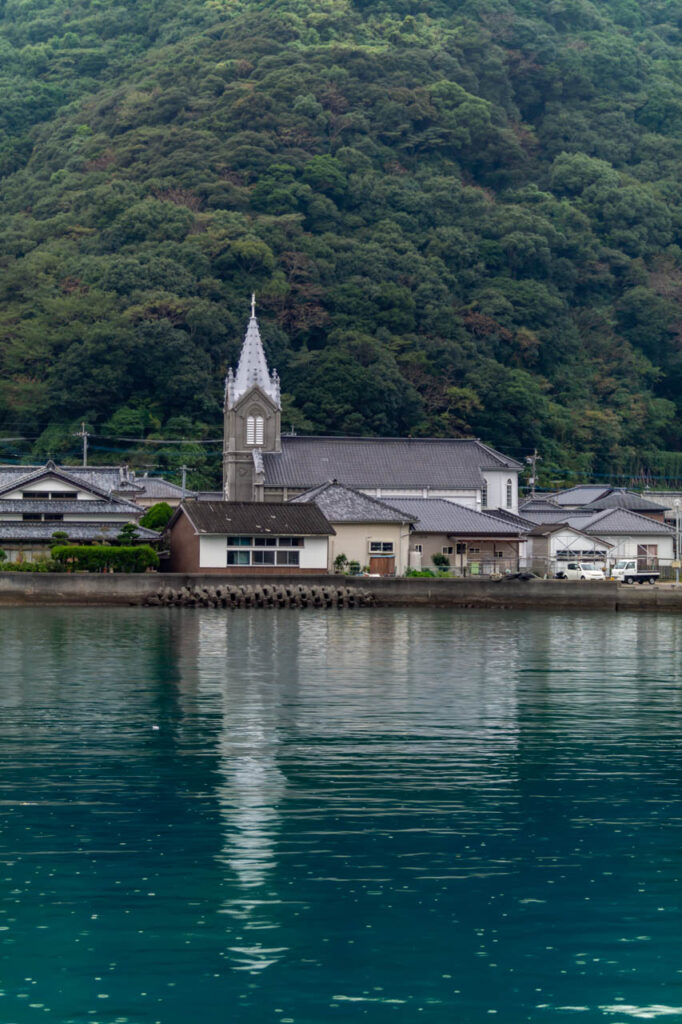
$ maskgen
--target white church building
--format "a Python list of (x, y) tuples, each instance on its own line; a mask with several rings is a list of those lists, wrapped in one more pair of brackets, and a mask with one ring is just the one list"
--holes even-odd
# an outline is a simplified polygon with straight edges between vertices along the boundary
[(522, 465), (474, 438), (451, 439), (299, 436), (282, 434), (279, 377), (268, 368), (252, 299), (252, 309), (236, 372), (229, 370), (225, 387), (223, 473), (223, 495), (227, 501), (287, 501), (312, 488), (334, 480), (371, 496), (389, 501), (399, 498), (442, 498), (474, 510), (503, 509), (516, 514), (518, 510), (518, 478)]

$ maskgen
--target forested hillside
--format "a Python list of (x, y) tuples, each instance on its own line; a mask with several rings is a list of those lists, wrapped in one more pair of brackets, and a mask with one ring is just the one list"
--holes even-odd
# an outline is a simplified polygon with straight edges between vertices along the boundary
[[(99, 456), (150, 465), (149, 448), (120, 438), (215, 438), (221, 436), (222, 379), (239, 350), (254, 289), (266, 348), (286, 391), (284, 423), (302, 431), (443, 436), (474, 433), (518, 458), (538, 445), (547, 471), (558, 466), (585, 474), (626, 472), (639, 465), (679, 475), (682, 275), (682, 0), (420, 0), (0, 0), (0, 433), (31, 440), (4, 443), (0, 458), (63, 457), (78, 448), (72, 435), (83, 420), (100, 439)], [(155, 447), (161, 466), (188, 460), (196, 482), (209, 482), (219, 463), (217, 446)]]

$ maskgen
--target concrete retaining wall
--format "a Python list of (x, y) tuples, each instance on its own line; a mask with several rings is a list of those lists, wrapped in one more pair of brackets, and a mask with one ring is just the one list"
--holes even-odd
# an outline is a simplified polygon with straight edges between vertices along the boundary
[[(617, 584), (550, 580), (529, 582), (495, 582), (477, 579), (383, 578), (351, 578), (326, 575), (305, 576), (305, 585), (354, 584), (373, 594), (378, 605), (489, 607), (566, 607), (616, 610), (618, 595)], [(213, 574), (37, 574), (0, 572), (0, 605), (138, 605), (162, 586), (216, 586), (220, 578)], [(258, 577), (258, 584), (291, 584), (291, 576)], [(224, 577), (231, 584), (255, 584), (254, 576)], [(652, 586), (643, 595), (633, 595), (643, 600), (657, 597)], [(682, 588), (678, 593), (679, 606), (682, 610)]]
[[(566, 608), (632, 611), (682, 611), (682, 586), (625, 586), (610, 582), (543, 580), (528, 582), (517, 581), (499, 582), (477, 579), (393, 578), (352, 578), (325, 574), (297, 580), (308, 586), (341, 584), (359, 587), (373, 594), (378, 605), (405, 606), (517, 608)], [(145, 598), (163, 586), (216, 586), (220, 578), (213, 574), (39, 574), (0, 572), (0, 605), (141, 605)], [(232, 584), (292, 584), (291, 576), (252, 577), (231, 575), (224, 580)]]

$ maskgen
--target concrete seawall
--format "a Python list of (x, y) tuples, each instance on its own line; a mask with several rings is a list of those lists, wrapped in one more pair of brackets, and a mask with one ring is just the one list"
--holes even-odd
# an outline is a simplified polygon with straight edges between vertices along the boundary
[[(308, 586), (351, 585), (373, 594), (377, 605), (394, 606), (466, 607), (487, 608), (567, 608), (615, 611), (642, 610), (682, 612), (682, 587), (658, 586), (624, 586), (609, 582), (543, 580), (539, 581), (493, 581), (478, 579), (392, 578), (352, 578), (341, 576), (319, 575), (293, 581)], [(37, 574), (0, 572), (0, 606), (34, 605), (123, 605), (142, 605), (145, 599), (162, 587), (202, 586), (215, 587), (222, 578), (212, 574)], [(232, 585), (292, 584), (292, 577), (274, 575), (256, 580), (252, 576), (224, 577)]]

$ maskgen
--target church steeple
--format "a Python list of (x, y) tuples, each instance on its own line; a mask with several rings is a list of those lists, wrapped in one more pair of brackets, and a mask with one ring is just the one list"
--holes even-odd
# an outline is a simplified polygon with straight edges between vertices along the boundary
[(226, 499), (234, 501), (263, 500), (263, 452), (277, 452), (281, 450), (281, 416), (280, 383), (276, 371), (270, 373), (262, 344), (255, 312), (255, 295), (251, 297), (251, 313), (236, 372), (229, 368), (225, 384), (223, 470), (223, 488)]
[(226, 380), (225, 399), (226, 409), (231, 409), (240, 398), (251, 388), (256, 386), (262, 390), (279, 409), (281, 407), (279, 378), (276, 371), (270, 374), (262, 343), (255, 311), (255, 294), (251, 296), (251, 315), (242, 347), (236, 374), (230, 369)]

